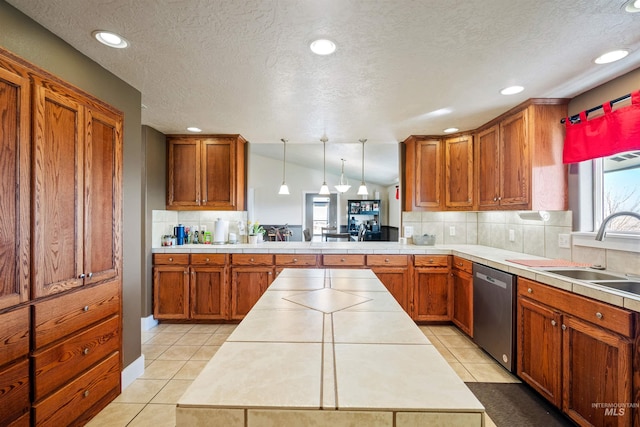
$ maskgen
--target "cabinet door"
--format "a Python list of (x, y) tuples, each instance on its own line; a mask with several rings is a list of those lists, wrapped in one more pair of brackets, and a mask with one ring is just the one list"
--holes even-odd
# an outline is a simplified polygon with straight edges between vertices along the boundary
[(460, 209), (473, 207), (473, 140), (471, 135), (466, 135), (456, 138), (445, 140), (445, 160), (446, 168), (445, 191), (445, 203), (447, 208)]
[(33, 188), (34, 193), (33, 218), (33, 269), (32, 296), (36, 298), (64, 291), (82, 285), (83, 259), (83, 213), (84, 199), (82, 193), (84, 186), (82, 173), (84, 158), (84, 109), (61, 89), (49, 84), (45, 87), (37, 84), (34, 89), (34, 131)]
[(558, 312), (525, 298), (519, 297), (517, 308), (517, 375), (557, 407), (561, 407), (561, 358), (562, 354), (561, 347), (562, 331), (560, 326), (562, 318)]
[(417, 141), (415, 145), (415, 205), (422, 208), (439, 209), (441, 206), (441, 194), (443, 186), (441, 141), (437, 140), (425, 140), (423, 141)]
[(222, 266), (218, 267), (191, 267), (190, 291), (190, 314), (192, 319), (227, 319), (228, 297), (228, 290), (226, 268)]
[(13, 306), (29, 299), (29, 273), (28, 268), (30, 264), (29, 249), (30, 238), (29, 234), (30, 196), (30, 149), (29, 136), (30, 106), (29, 80), (0, 67), (0, 211), (2, 215), (0, 230), (0, 309)]
[(188, 319), (189, 315), (189, 278), (187, 266), (156, 266), (153, 270), (153, 280), (154, 318), (159, 319)]
[(121, 257), (121, 231), (122, 143), (122, 122), (119, 118), (88, 109), (86, 113), (87, 125), (84, 172), (85, 191), (84, 196), (84, 262), (85, 284), (112, 279), (118, 276)]
[(272, 265), (263, 267), (238, 267), (232, 268), (231, 308), (231, 319), (242, 319), (251, 309), (266, 290), (273, 280), (274, 273)]
[(417, 321), (447, 321), (451, 320), (449, 306), (449, 290), (450, 284), (448, 271), (443, 272), (431, 271), (429, 269), (415, 268), (414, 296), (413, 319)]
[(236, 147), (234, 139), (230, 138), (211, 138), (202, 140), (201, 151), (202, 167), (201, 171), (202, 177), (201, 179), (202, 197), (201, 205), (213, 209), (231, 209), (236, 207), (236, 190), (235, 186), (236, 166)]
[(452, 316), (452, 321), (463, 331), (473, 338), (473, 294), (472, 275), (460, 270), (454, 269), (452, 273)]
[(405, 311), (405, 312), (410, 313), (409, 296), (409, 272), (407, 268), (397, 268), (373, 267), (372, 270)]
[(0, 370), (0, 390), (3, 390), (0, 394), (0, 425), (7, 426), (24, 415), (29, 412), (30, 405), (29, 388), (29, 361), (25, 359)]
[(200, 140), (188, 138), (171, 138), (167, 140), (168, 146), (168, 161), (167, 170), (168, 174), (167, 193), (167, 207), (188, 207), (199, 206), (201, 202), (201, 184), (200, 180), (201, 174), (201, 148)]
[(607, 425), (630, 426), (632, 422), (632, 408), (616, 408), (594, 407), (596, 403), (630, 403), (635, 401), (632, 397), (632, 342), (616, 334), (569, 316), (563, 316), (563, 387), (562, 410), (579, 424), (586, 426), (603, 426)]
[(499, 206), (500, 190), (500, 151), (499, 126), (496, 125), (478, 133), (476, 139), (476, 158), (478, 174), (477, 178), (478, 198), (478, 204), (479, 208), (495, 208)]
[(531, 173), (530, 166), (530, 148), (528, 130), (528, 121), (527, 110), (523, 110), (504, 120), (500, 125), (500, 161), (501, 169), (500, 192), (500, 205), (505, 208), (520, 206), (525, 209), (529, 202)]

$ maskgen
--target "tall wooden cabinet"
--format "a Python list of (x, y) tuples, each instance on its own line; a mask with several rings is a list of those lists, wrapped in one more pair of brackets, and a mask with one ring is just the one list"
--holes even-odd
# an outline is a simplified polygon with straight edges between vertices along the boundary
[(122, 113), (5, 50), (0, 49), (0, 204), (2, 214), (0, 233), (0, 319), (5, 329), (0, 346), (0, 425), (78, 425), (86, 423), (120, 393), (122, 308), (122, 244), (121, 233), (122, 211)]
[(476, 190), (479, 210), (501, 209), (538, 210), (565, 210), (567, 206), (567, 168), (562, 162), (562, 153), (564, 132), (559, 120), (567, 114), (566, 100), (550, 99), (532, 99), (508, 112), (479, 129), (476, 136), (475, 160), (477, 164), (476, 174)]
[(168, 164), (167, 209), (244, 210), (246, 197), (246, 178), (245, 152), (246, 140), (239, 135), (209, 135), (203, 136), (181, 135), (167, 136)]

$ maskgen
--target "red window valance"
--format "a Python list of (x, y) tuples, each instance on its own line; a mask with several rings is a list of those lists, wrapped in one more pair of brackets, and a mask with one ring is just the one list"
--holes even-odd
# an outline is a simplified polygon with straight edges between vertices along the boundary
[(563, 162), (567, 164), (607, 156), (626, 151), (640, 149), (640, 91), (631, 92), (631, 105), (619, 108), (613, 111), (609, 102), (602, 105), (604, 115), (588, 120), (586, 111), (579, 113), (580, 121), (573, 125), (567, 116), (565, 123), (566, 132), (563, 155)]

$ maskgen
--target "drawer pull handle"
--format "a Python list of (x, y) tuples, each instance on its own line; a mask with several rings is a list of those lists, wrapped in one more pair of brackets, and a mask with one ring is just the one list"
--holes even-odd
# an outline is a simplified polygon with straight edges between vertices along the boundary
[(89, 396), (89, 390), (85, 390), (83, 394), (83, 395), (85, 398)]
[(206, 258), (205, 261), (208, 262), (211, 260), (208, 258)]
[(171, 257), (167, 260), (169, 260), (169, 262), (173, 262), (173, 258)]
[(533, 292), (532, 288), (528, 288), (527, 291), (528, 293), (532, 294)]
[(598, 312), (595, 314), (598, 319), (602, 319), (603, 317), (602, 313)]
[(88, 278), (92, 278), (93, 274), (91, 271), (88, 275)]
[(250, 258), (250, 262), (254, 262), (254, 258)]
[(88, 354), (90, 350), (89, 349), (88, 347), (83, 349), (83, 354), (86, 355)]
[(563, 331), (567, 329), (566, 325), (563, 324), (561, 327)]
[(461, 262), (456, 264), (461, 267), (463, 266), (463, 263)]
[(390, 261), (389, 257), (388, 259), (387, 257), (385, 260), (385, 263), (389, 263)]
[(346, 261), (345, 258), (340, 258), (342, 259), (339, 261), (344, 262)]
[(89, 306), (87, 305), (88, 306), (84, 306), (83, 309), (84, 312), (88, 312), (89, 310)]
[(85, 274), (83, 273), (79, 275), (80, 280), (81, 279), (84, 279), (85, 278)]
[(556, 326), (557, 324), (558, 323), (554, 320), (551, 320), (551, 324), (552, 326)]
[(298, 261), (297, 257), (296, 259), (295, 257), (293, 260), (294, 263), (297, 263)]
[(429, 263), (434, 263), (434, 259), (429, 259)]

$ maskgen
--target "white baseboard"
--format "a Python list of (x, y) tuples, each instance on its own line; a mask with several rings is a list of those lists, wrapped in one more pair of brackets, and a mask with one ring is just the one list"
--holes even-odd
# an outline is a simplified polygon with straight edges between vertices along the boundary
[(144, 373), (145, 363), (145, 357), (143, 353), (135, 361), (123, 369), (121, 373), (121, 378), (122, 390), (126, 389), (135, 380)]
[(152, 315), (145, 317), (141, 318), (141, 329), (142, 331), (146, 331), (158, 325), (159, 322), (155, 319), (154, 320), (153, 315)]

